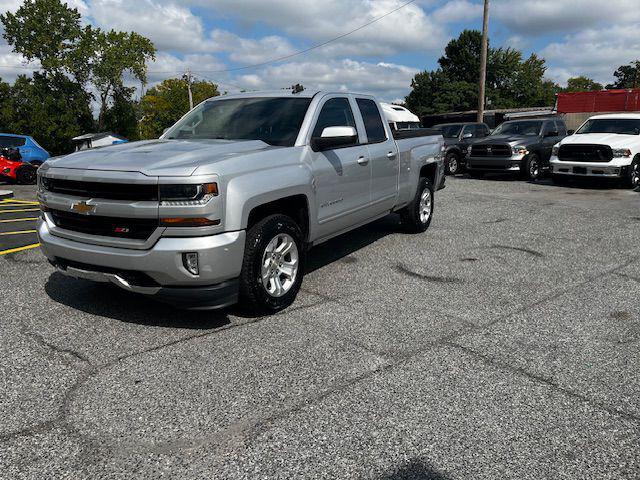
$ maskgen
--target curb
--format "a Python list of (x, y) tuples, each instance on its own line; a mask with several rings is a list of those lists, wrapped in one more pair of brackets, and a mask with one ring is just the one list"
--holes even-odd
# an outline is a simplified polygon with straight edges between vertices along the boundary
[(12, 191), (4, 190), (0, 190), (0, 200), (5, 199), (13, 198), (14, 195)]

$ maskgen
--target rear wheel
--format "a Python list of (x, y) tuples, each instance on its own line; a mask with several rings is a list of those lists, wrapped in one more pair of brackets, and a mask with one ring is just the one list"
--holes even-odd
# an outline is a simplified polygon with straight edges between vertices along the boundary
[(29, 164), (24, 164), (17, 168), (16, 173), (16, 183), (24, 185), (30, 185), (35, 184), (37, 175), (36, 173), (37, 169)]
[(429, 178), (421, 178), (414, 198), (412, 202), (400, 212), (402, 222), (406, 229), (411, 233), (421, 233), (427, 230), (430, 225), (432, 217), (434, 205), (434, 190)]
[(445, 156), (446, 173), (450, 175), (455, 175), (459, 173), (461, 169), (459, 156), (455, 153), (451, 152)]
[(269, 216), (258, 222), (248, 230), (242, 269), (240, 279), (240, 304), (256, 314), (272, 314), (287, 307), (293, 303), (301, 286), (304, 270), (304, 243), (300, 228), (290, 217), (278, 214)]

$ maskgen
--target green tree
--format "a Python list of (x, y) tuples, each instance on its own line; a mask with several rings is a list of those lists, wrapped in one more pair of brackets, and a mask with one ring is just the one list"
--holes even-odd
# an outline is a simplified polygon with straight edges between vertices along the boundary
[(139, 110), (139, 103), (133, 100), (132, 96), (136, 89), (125, 87), (117, 87), (112, 94), (112, 102), (104, 114), (104, 129), (123, 136), (131, 141), (140, 140), (138, 120)]
[(11, 95), (11, 86), (7, 83), (0, 79), (0, 132), (10, 132), (13, 115), (10, 109)]
[(70, 139), (92, 129), (93, 119), (90, 104), (90, 96), (80, 85), (62, 74), (47, 75), (36, 72), (33, 77), (19, 76), (11, 89), (11, 93), (7, 107), (11, 114), (11, 119), (8, 126), (9, 130), (18, 133), (31, 135), (46, 149), (53, 155), (68, 153), (74, 149)]
[[(189, 110), (188, 89), (187, 79), (177, 79), (166, 79), (160, 84), (148, 90), (139, 103), (142, 116), (140, 123), (141, 138), (147, 139), (158, 138), (164, 130), (174, 124)], [(218, 85), (207, 81), (194, 81), (191, 85), (194, 103), (196, 105), (205, 100), (219, 95)]]
[(616, 79), (615, 82), (606, 86), (607, 89), (621, 89), (636, 88), (640, 87), (640, 61), (630, 62), (630, 65), (621, 65), (613, 74)]
[[(123, 79), (125, 74), (128, 74), (142, 83), (146, 83), (147, 61), (155, 58), (156, 49), (150, 40), (134, 32), (129, 33), (112, 31), (106, 32), (98, 30), (93, 32), (94, 53), (92, 59), (90, 78), (98, 93), (98, 100), (100, 104), (100, 109), (98, 119), (98, 130), (102, 131), (105, 125), (105, 114), (111, 101), (115, 99), (111, 96), (116, 92), (122, 93), (124, 88)], [(124, 100), (121, 94), (119, 101)]]
[[(440, 112), (470, 110), (477, 108), (478, 84), (481, 46), (481, 35), (479, 31), (465, 30), (445, 47), (445, 54), (438, 60), (439, 68), (433, 71), (425, 71), (417, 74), (412, 81), (412, 90), (406, 98), (406, 106), (420, 115)], [(543, 78), (546, 70), (545, 61), (534, 54), (525, 60), (520, 52), (511, 48), (488, 48), (486, 95), (493, 108), (507, 108), (551, 105), (559, 87), (552, 82)]]
[(21, 54), (29, 61), (39, 60), (46, 74), (58, 73), (64, 71), (69, 67), (72, 54), (82, 34), (80, 23), (81, 16), (77, 9), (68, 7), (59, 0), (25, 0), (21, 7), (14, 13), (8, 12), (0, 16), (0, 20), (4, 26), (3, 36), (16, 52)]
[(562, 90), (568, 92), (595, 91), (602, 90), (603, 88), (602, 84), (596, 82), (592, 79), (585, 76), (578, 76), (567, 79), (567, 87)]

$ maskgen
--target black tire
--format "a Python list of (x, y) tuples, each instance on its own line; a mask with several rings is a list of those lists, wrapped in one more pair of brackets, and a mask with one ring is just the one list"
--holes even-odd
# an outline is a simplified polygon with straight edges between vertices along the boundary
[(446, 168), (445, 167), (446, 174), (451, 175), (455, 175), (461, 172), (460, 159), (459, 155), (454, 152), (450, 152), (446, 154), (445, 160), (445, 164)]
[[(420, 179), (416, 193), (411, 203), (400, 211), (402, 224), (409, 233), (421, 233), (425, 231), (429, 228), (433, 216), (434, 204), (434, 189), (429, 179), (424, 177)], [(423, 195), (428, 193), (428, 216), (420, 214), (425, 206), (423, 203)]]
[(568, 184), (570, 179), (566, 177), (568, 176), (556, 174), (552, 174), (551, 176), (552, 182), (556, 185), (558, 185), (563, 186)]
[(525, 167), (524, 174), (525, 178), (527, 178), (532, 181), (538, 181), (542, 176), (542, 166), (540, 158), (537, 154), (531, 152), (526, 158), (522, 165)]
[[(248, 230), (240, 279), (240, 293), (239, 298), (241, 306), (253, 314), (272, 314), (285, 308), (293, 303), (300, 289), (304, 273), (305, 261), (305, 254), (303, 236), (299, 226), (288, 216), (278, 214), (269, 216), (259, 221)], [(262, 265), (263, 257), (267, 255), (266, 248), (274, 239), (283, 234), (293, 239), (297, 248), (298, 258), (298, 265), (296, 274), (292, 284), (283, 296), (272, 296), (262, 282)]]
[(37, 173), (37, 169), (29, 164), (25, 164), (17, 168), (16, 173), (16, 183), (23, 185), (31, 185), (36, 183)]
[(627, 172), (626, 178), (623, 181), (625, 187), (635, 189), (640, 187), (640, 155), (637, 155), (634, 159)]

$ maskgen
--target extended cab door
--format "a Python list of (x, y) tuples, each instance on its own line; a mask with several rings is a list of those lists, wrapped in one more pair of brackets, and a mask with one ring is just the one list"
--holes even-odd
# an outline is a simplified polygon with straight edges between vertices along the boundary
[(396, 144), (391, 135), (387, 130), (377, 103), (373, 99), (360, 97), (356, 97), (356, 103), (364, 125), (366, 137), (366, 143), (369, 157), (371, 161), (372, 174), (371, 181), (371, 205), (373, 214), (378, 214), (392, 209), (396, 202), (398, 188), (399, 158)]
[(366, 145), (360, 144), (365, 133), (357, 126), (349, 96), (329, 95), (323, 99), (318, 108), (319, 112), (315, 120), (310, 139), (320, 137), (326, 127), (348, 126), (358, 130), (358, 138), (354, 144), (324, 151), (311, 151), (311, 162), (314, 175), (318, 216), (319, 236), (324, 237), (340, 231), (367, 218), (367, 208), (370, 203), (371, 164)]

